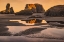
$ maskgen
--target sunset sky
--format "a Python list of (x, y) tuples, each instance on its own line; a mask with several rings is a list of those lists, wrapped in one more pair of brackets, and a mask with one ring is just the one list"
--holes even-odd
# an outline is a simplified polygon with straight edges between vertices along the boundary
[(5, 10), (6, 4), (9, 3), (10, 3), (10, 4), (13, 8), (15, 12), (17, 12), (24, 9), (26, 4), (32, 4), (37, 3), (42, 4), (45, 10), (46, 10), (53, 6), (58, 5), (63, 5), (64, 4), (64, 0), (0, 0), (0, 11), (3, 10)]

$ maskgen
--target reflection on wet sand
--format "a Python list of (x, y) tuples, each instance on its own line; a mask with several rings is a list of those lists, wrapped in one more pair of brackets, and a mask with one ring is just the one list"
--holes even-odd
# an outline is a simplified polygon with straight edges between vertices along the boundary
[(48, 28), (46, 29), (45, 30), (40, 32), (40, 33), (27, 35), (27, 37), (36, 38), (42, 38), (55, 39), (63, 39), (64, 41), (64, 33), (63, 35), (64, 29), (52, 28)]
[[(61, 27), (55, 27), (55, 28), (43, 28), (43, 27), (40, 28), (40, 27), (37, 26), (18, 26), (18, 27), (14, 27), (13, 25), (14, 29), (10, 28), (10, 26), (9, 26), (9, 29), (11, 29), (10, 32), (12, 31), (12, 33), (15, 32), (14, 34), (14, 36), (25, 36), (25, 37), (29, 37), (29, 38), (47, 38), (47, 39), (63, 39), (64, 40), (64, 34), (63, 33), (64, 33), (64, 29), (63, 29), (64, 27), (62, 28)], [(24, 27), (24, 28), (23, 28)], [(60, 29), (59, 29), (60, 28)], [(15, 30), (15, 31), (14, 30)], [(19, 31), (18, 31), (19, 30)], [(16, 31), (16, 32), (15, 32)]]
[(41, 26), (7, 26), (7, 28), (9, 28), (8, 32), (9, 30), (12, 34), (19, 33), (20, 31), (24, 31), (31, 28), (39, 27)]
[(11, 36), (11, 34), (8, 30), (10, 29), (5, 26), (1, 24), (0, 25), (0, 36)]
[[(64, 27), (63, 28), (60, 28), (60, 27), (51, 28), (50, 26), (49, 28), (45, 28), (43, 26), (8, 26), (6, 28), (8, 28), (8, 30), (6, 30), (7, 32), (6, 32), (7, 33), (5, 36), (9, 36), (9, 37), (2, 37), (2, 38), (0, 38), (1, 41), (3, 41), (4, 38), (4, 41), (17, 41), (18, 42), (18, 41), (24, 41), (24, 42), (26, 41), (29, 42), (29, 41), (31, 42), (31, 41), (35, 41), (38, 42), (38, 41), (63, 41), (64, 40), (64, 34), (63, 33), (64, 33), (64, 29), (63, 29)], [(3, 34), (5, 31), (2, 32)], [(18, 36), (17, 38), (16, 36)], [(8, 33), (10, 33), (8, 34)], [(31, 39), (29, 40), (29, 39)], [(5, 26), (4, 26), (5, 27)], [(60, 29), (59, 28), (60, 28)], [(15, 36), (15, 37), (14, 37)], [(6, 38), (6, 39), (5, 39)], [(59, 40), (58, 39), (59, 39)]]
[[(32, 39), (33, 38), (33, 40), (32, 41), (36, 41), (37, 40), (40, 41), (42, 39), (42, 42), (44, 39), (48, 39), (49, 40), (49, 39), (56, 39), (56, 40), (59, 39), (59, 40), (64, 40), (64, 34), (63, 33), (64, 33), (64, 29), (63, 29), (64, 27), (55, 27), (55, 26), (51, 26), (45, 22), (44, 24), (41, 25), (38, 25), (38, 26), (37, 25), (36, 26), (34, 25), (34, 26), (6, 26), (4, 25), (4, 26), (0, 26), (0, 36), (10, 36), (10, 37), (3, 37), (6, 38), (10, 40), (10, 39), (12, 40), (11, 38), (13, 38), (14, 39), (13, 42), (14, 40), (17, 40), (15, 39), (16, 37), (12, 37), (12, 36), (20, 36), (20, 37), (17, 37), (17, 39), (19, 38), (19, 39), (25, 39), (26, 42), (28, 40), (28, 41), (31, 41), (31, 40), (29, 40), (30, 37)], [(34, 37), (36, 40), (34, 40)], [(11, 37), (11, 38), (10, 38)], [(0, 38), (1, 39), (1, 38)], [(39, 39), (39, 40), (38, 39)], [(23, 40), (24, 41), (24, 40)], [(54, 41), (54, 40), (53, 41)]]
[(41, 31), (47, 29), (45, 28), (31, 28), (24, 31), (22, 31), (20, 32), (15, 34), (14, 36), (24, 35), (35, 34), (41, 32)]

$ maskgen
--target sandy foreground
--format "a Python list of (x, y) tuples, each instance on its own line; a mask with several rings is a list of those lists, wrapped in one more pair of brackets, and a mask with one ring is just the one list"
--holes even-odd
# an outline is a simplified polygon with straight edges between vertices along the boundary
[(64, 40), (61, 40), (51, 39), (39, 38), (30, 38), (23, 36), (0, 36), (0, 42), (64, 42)]

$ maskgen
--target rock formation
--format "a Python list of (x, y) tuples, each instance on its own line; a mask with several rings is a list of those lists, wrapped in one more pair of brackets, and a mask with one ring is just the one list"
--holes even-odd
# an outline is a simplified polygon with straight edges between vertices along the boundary
[(6, 6), (6, 8), (5, 13), (8, 14), (10, 13), (10, 5), (9, 2)]
[(25, 9), (20, 11), (15, 14), (16, 15), (32, 15), (34, 13), (44, 13), (45, 11), (42, 5), (38, 4), (26, 4)]
[(14, 11), (12, 6), (10, 9), (10, 3), (7, 3), (6, 8), (6, 9), (0, 12), (2, 14), (14, 14)]
[(25, 9), (29, 9), (32, 10), (33, 13), (36, 13), (34, 12), (39, 13), (44, 13), (45, 11), (42, 5), (38, 4), (26, 4), (26, 5)]
[(13, 7), (10, 8), (10, 13), (13, 14), (14, 12)]
[(58, 5), (53, 7), (52, 7), (46, 11), (44, 15), (47, 16), (58, 17), (60, 17), (64, 16), (64, 5)]

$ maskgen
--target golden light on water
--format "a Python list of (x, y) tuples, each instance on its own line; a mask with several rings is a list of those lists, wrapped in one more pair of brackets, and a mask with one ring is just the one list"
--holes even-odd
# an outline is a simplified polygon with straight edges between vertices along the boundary
[[(16, 21), (23, 24), (28, 25), (34, 25), (36, 20), (37, 19), (29, 21), (28, 22), (27, 24), (26, 21), (18, 20), (8, 20), (11, 21)], [(41, 24), (42, 23), (43, 24), (47, 24), (46, 20), (42, 20)]]
[(35, 5), (34, 4), (30, 4), (28, 5), (29, 9), (33, 9), (32, 8), (36, 9)]
[(43, 23), (47, 24), (46, 20), (42, 20), (41, 24), (42, 23)]
[(16, 21), (23, 24), (28, 25), (34, 25), (36, 23), (26, 23), (26, 21), (18, 20), (8, 20), (11, 21)]
[(31, 20), (27, 22), (30, 23), (31, 23), (31, 24), (36, 22), (36, 18), (35, 20)]

